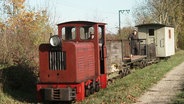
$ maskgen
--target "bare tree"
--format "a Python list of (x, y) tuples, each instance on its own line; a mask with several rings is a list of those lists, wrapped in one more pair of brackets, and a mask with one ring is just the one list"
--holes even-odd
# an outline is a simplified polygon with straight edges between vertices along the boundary
[[(135, 21), (137, 24), (150, 23), (159, 23), (169, 25), (171, 25), (175, 27), (175, 34), (177, 38), (176, 37), (176, 42), (179, 45), (184, 43), (184, 39), (181, 38), (182, 34), (184, 34), (184, 29), (182, 28), (184, 25), (183, 21), (184, 19), (184, 1), (182, 0), (144, 0), (143, 2), (139, 2), (135, 9), (134, 10), (134, 15)], [(178, 38), (178, 34), (180, 34), (179, 36)], [(183, 48), (184, 50), (184, 47)]]
[(147, 23), (154, 22), (153, 17), (152, 19), (152, 14), (153, 14), (151, 9), (148, 3), (149, 3), (149, 0), (146, 0), (142, 1), (140, 3), (140, 1), (135, 4), (137, 4), (134, 9), (133, 12), (133, 17), (135, 21), (136, 24), (142, 24)]

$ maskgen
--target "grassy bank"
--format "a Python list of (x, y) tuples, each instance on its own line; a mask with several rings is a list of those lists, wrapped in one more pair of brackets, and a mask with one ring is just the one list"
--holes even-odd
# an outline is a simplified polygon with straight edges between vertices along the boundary
[(100, 92), (90, 96), (84, 101), (80, 103), (83, 104), (122, 104), (132, 103), (136, 101), (137, 97), (138, 97), (143, 93), (152, 85), (158, 81), (169, 71), (174, 67), (178, 65), (182, 62), (184, 61), (184, 51), (181, 51), (181, 50), (177, 52), (176, 55), (172, 56), (171, 58), (167, 60), (163, 60), (157, 64), (152, 65), (140, 70), (136, 70), (131, 74), (121, 79), (117, 79), (113, 84), (109, 85), (107, 89), (101, 90)]

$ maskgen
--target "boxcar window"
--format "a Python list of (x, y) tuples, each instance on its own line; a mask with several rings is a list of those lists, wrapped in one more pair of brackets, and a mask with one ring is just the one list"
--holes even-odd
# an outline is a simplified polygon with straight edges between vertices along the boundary
[(76, 28), (74, 27), (63, 27), (62, 30), (62, 39), (65, 40), (75, 40), (76, 38)]
[(154, 36), (154, 29), (149, 29), (149, 36)]
[(84, 26), (80, 27), (80, 37), (83, 41), (84, 40), (94, 39), (94, 28), (91, 26)]
[(171, 30), (169, 29), (168, 31), (169, 35), (169, 39), (171, 39)]

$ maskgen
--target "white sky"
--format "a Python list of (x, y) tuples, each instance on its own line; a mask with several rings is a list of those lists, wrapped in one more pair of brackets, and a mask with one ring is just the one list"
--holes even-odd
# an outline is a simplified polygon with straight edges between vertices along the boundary
[(121, 15), (121, 27), (126, 26), (134, 26), (134, 22), (132, 16), (133, 7), (135, 6), (138, 0), (27, 0), (26, 2), (29, 6), (30, 4), (32, 9), (34, 6), (37, 10), (37, 8), (42, 9), (46, 7), (49, 11), (49, 14), (52, 15), (52, 19), (54, 24), (57, 24), (63, 22), (77, 20), (84, 20), (92, 21), (103, 22), (107, 23), (107, 33), (117, 33), (118, 28), (119, 24), (119, 18), (118, 11), (121, 10), (125, 10), (129, 9), (130, 11), (130, 13), (129, 14), (125, 12), (122, 14)]

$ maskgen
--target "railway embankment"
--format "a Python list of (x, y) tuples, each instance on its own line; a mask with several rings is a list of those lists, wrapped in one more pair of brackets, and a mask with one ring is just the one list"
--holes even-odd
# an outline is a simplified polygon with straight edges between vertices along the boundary
[[(123, 78), (119, 79), (116, 79), (113, 83), (109, 84), (107, 89), (101, 90), (93, 95), (92, 95), (87, 98), (82, 102), (78, 102), (77, 104), (125, 104), (129, 104), (141, 101), (138, 98), (146, 92), (150, 90), (150, 88), (156, 84), (162, 79), (166, 77), (166, 73), (167, 73), (173, 70), (173, 68), (179, 65), (183, 62), (184, 62), (184, 51), (180, 50), (173, 56), (167, 60), (163, 60), (156, 64), (151, 65), (146, 67), (142, 69), (133, 69), (131, 73), (127, 76)], [(36, 96), (34, 90), (30, 90), (33, 92), (28, 91), (29, 89), (28, 90), (28, 86), (26, 91), (25, 89), (27, 88), (19, 88), (19, 90), (13, 89), (15, 90), (5, 89), (10, 87), (11, 86), (6, 86), (6, 88), (3, 87), (5, 87), (2, 82), (1, 84), (0, 95), (0, 103), (3, 104), (9, 104), (20, 103), (24, 104), (31, 103), (35, 102), (35, 98)], [(15, 67), (13, 69), (1, 68), (1, 70), (5, 70), (2, 72), (6, 72), (11, 73), (9, 78), (15, 80), (18, 78), (22, 79), (22, 81), (26, 79), (30, 78), (34, 80), (34, 77), (29, 77), (30, 74), (18, 74), (17, 71), (20, 73), (26, 72), (22, 71), (19, 71), (19, 69)], [(28, 83), (31, 85), (35, 85), (35, 81)], [(2, 73), (4, 77), (2, 78), (8, 78), (4, 73)], [(171, 84), (169, 85), (167, 86), (171, 86), (173, 82), (168, 84)], [(6, 79), (0, 79), (4, 81)], [(25, 81), (23, 85), (26, 85)], [(174, 74), (172, 75), (176, 75), (178, 74)], [(179, 88), (179, 90), (183, 90), (181, 89)], [(169, 79), (168, 81), (165, 82), (169, 82)], [(25, 96), (30, 95), (27, 97)], [(16, 84), (15, 81), (14, 84)], [(29, 88), (32, 89), (32, 87)]]

